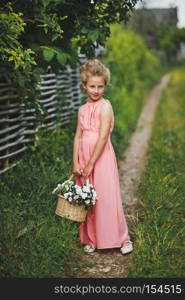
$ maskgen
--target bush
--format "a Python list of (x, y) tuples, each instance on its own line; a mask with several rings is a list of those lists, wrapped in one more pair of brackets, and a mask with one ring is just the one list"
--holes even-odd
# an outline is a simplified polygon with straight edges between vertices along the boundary
[(113, 141), (118, 157), (121, 158), (123, 150), (120, 146), (120, 141), (124, 146), (124, 150), (128, 143), (128, 139), (131, 133), (135, 128), (143, 103), (143, 99), (150, 88), (158, 81), (159, 75), (161, 75), (160, 68), (160, 60), (149, 51), (141, 37), (129, 29), (124, 28), (121, 24), (115, 24), (111, 26), (111, 37), (107, 40), (105, 57), (103, 59), (104, 63), (110, 68), (112, 79), (107, 91), (107, 97), (112, 103), (115, 115), (115, 128), (113, 132)]

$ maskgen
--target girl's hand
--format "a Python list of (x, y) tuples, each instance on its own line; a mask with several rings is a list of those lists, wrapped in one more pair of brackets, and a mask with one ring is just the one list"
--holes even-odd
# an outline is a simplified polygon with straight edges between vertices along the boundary
[(81, 176), (82, 174), (82, 169), (79, 164), (73, 164), (73, 166), (72, 173), (77, 176)]
[(92, 171), (94, 167), (95, 166), (91, 163), (88, 163), (84, 168), (82, 172), (82, 177), (83, 175), (85, 179), (88, 178)]

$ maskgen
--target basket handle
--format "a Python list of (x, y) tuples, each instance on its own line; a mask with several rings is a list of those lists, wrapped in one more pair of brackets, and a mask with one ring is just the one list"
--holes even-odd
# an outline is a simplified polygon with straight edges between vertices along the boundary
[[(72, 179), (74, 176), (74, 174), (71, 174), (68, 180), (72, 180)], [(89, 176), (86, 180), (86, 184), (89, 185)]]
[(73, 173), (72, 175), (67, 179), (71, 181), (74, 175)]

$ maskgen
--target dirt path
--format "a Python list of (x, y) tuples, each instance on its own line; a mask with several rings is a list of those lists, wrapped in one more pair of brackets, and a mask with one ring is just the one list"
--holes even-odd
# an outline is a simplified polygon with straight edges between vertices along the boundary
[[(161, 81), (151, 92), (148, 96), (146, 103), (139, 118), (136, 130), (131, 137), (130, 144), (124, 155), (125, 159), (118, 162), (118, 166), (120, 175), (121, 193), (122, 193), (123, 205), (129, 229), (129, 232), (132, 237), (132, 229), (138, 221), (137, 214), (138, 199), (137, 196), (137, 187), (144, 169), (149, 140), (150, 140), (152, 129), (152, 124), (157, 106), (160, 100), (161, 93), (166, 87), (170, 78), (170, 74), (166, 74)], [(97, 250), (93, 253), (84, 255), (82, 259), (82, 267), (79, 271), (77, 278), (124, 278), (128, 276), (128, 269), (135, 251), (127, 255), (122, 255), (119, 248), (114, 249), (109, 249)]]

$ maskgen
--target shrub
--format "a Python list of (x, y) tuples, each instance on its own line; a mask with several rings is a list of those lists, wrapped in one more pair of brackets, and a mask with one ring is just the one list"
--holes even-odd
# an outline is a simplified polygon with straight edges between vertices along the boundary
[(103, 58), (104, 63), (110, 68), (111, 74), (111, 83), (108, 88), (107, 93), (107, 98), (109, 98), (112, 103), (115, 115), (115, 128), (113, 132), (113, 142), (115, 146), (118, 157), (121, 158), (123, 152), (123, 148), (120, 147), (120, 141), (124, 145), (124, 150), (128, 143), (128, 139), (131, 133), (135, 128), (143, 103), (143, 99), (148, 91), (158, 80), (160, 74), (160, 62), (158, 58), (148, 50), (142, 38), (131, 30), (126, 28), (119, 24), (111, 25), (111, 35), (106, 44), (107, 49)]

